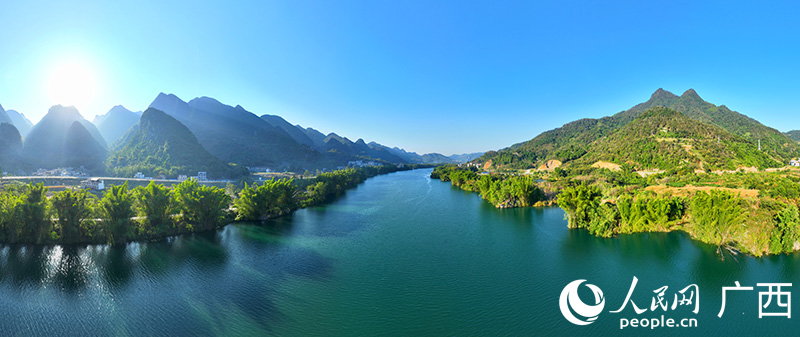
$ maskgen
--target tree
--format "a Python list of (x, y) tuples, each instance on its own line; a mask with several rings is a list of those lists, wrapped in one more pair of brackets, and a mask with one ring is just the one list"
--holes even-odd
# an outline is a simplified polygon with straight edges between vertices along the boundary
[(597, 209), (601, 202), (602, 193), (597, 186), (583, 184), (575, 186), (567, 187), (558, 196), (558, 205), (567, 212), (568, 217), (569, 227), (574, 228), (581, 228), (585, 227), (590, 223), (593, 212)]
[(123, 185), (115, 186), (111, 186), (100, 201), (99, 205), (101, 217), (103, 220), (110, 243), (117, 244), (126, 242), (132, 228), (131, 223), (131, 219), (134, 215), (133, 207), (133, 198), (128, 188), (127, 180)]
[(721, 253), (723, 247), (729, 251), (734, 252), (732, 245), (734, 235), (737, 229), (742, 226), (745, 218), (744, 210), (740, 204), (740, 198), (726, 191), (715, 190), (711, 190), (707, 193), (701, 191), (697, 193), (690, 203), (690, 215), (695, 226), (696, 235), (702, 240), (715, 245), (718, 247), (717, 252)]
[(255, 184), (250, 186), (245, 185), (239, 195), (239, 198), (234, 201), (237, 211), (237, 220), (244, 220), (248, 221), (261, 220), (274, 216), (278, 216), (290, 212), (296, 208), (295, 196), (296, 188), (294, 187), (293, 180), (280, 179), (267, 181), (260, 186)]
[(25, 242), (31, 242), (39, 244), (43, 243), (50, 235), (52, 230), (52, 224), (47, 214), (47, 205), (46, 194), (48, 189), (42, 182), (37, 184), (28, 184), (23, 191), (23, 201), (15, 206), (16, 217), (21, 223), (21, 233), (19, 239)]
[(54, 195), (51, 201), (52, 208), (57, 217), (57, 223), (61, 230), (61, 242), (66, 243), (76, 243), (80, 241), (83, 234), (83, 222), (91, 217), (92, 213), (92, 209), (87, 190), (83, 189), (74, 191), (67, 189)]
[(176, 203), (173, 197), (173, 192), (163, 185), (151, 182), (145, 187), (140, 186), (133, 190), (133, 195), (135, 199), (134, 206), (139, 216), (144, 217), (142, 221), (144, 233), (151, 236), (161, 236), (170, 234), (174, 232), (174, 223), (172, 216), (176, 209)]
[(790, 253), (800, 248), (800, 212), (795, 204), (790, 204), (783, 207), (775, 216), (776, 226), (773, 230), (770, 245), (770, 251), (774, 253)]
[(21, 186), (15, 185), (5, 186), (3, 193), (0, 193), (0, 227), (2, 231), (3, 242), (16, 242), (19, 238), (20, 232), (25, 220), (21, 218), (20, 205), (26, 201), (26, 197)]
[(227, 195), (223, 189), (204, 185), (198, 185), (196, 179), (188, 179), (174, 187), (174, 191), (175, 199), (184, 219), (188, 224), (188, 229), (203, 230), (210, 230), (224, 223), (231, 198)]

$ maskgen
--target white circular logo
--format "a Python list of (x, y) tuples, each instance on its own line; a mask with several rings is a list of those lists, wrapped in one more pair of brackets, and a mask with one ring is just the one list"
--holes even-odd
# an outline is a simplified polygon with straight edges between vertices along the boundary
[(565, 318), (572, 323), (578, 325), (587, 325), (593, 323), (604, 308), (605, 303), (605, 299), (600, 288), (592, 284), (585, 284), (593, 292), (595, 299), (595, 305), (587, 305), (578, 297), (578, 287), (587, 280), (576, 280), (568, 284), (562, 291), (559, 300), (560, 310)]

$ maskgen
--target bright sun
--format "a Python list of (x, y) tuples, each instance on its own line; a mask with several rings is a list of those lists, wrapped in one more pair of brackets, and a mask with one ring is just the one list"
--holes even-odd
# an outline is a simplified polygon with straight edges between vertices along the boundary
[(93, 98), (95, 93), (95, 83), (92, 71), (87, 67), (79, 62), (71, 61), (62, 63), (54, 68), (50, 76), (48, 84), (48, 90), (51, 104), (55, 105), (58, 104), (67, 106), (72, 105), (79, 109), (86, 108)]

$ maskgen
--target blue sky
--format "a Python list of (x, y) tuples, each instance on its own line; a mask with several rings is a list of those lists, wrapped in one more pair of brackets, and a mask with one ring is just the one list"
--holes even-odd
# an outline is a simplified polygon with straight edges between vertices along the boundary
[(78, 108), (88, 120), (119, 103), (133, 110), (144, 110), (159, 92), (173, 93), (186, 100), (199, 96), (209, 96), (231, 105), (239, 104), (257, 114), (277, 114), (296, 124), (419, 152), (463, 153), (497, 149), (519, 142), (578, 118), (607, 116), (646, 100), (659, 86), (678, 94), (692, 87), (707, 101), (726, 105), (782, 131), (800, 128), (800, 23), (798, 6), (782, 2), (610, 1), (501, 2), (497, 1), (74, 1), (56, 2), (8, 0), (0, 4), (0, 105), (23, 113), (36, 123), (54, 102), (47, 85), (61, 61), (71, 60), (87, 69), (94, 84), (93, 96)]

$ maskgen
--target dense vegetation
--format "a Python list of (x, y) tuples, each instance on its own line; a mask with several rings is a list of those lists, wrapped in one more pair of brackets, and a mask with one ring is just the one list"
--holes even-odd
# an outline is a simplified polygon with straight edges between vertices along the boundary
[(694, 169), (714, 171), (723, 170), (734, 170), (739, 167), (779, 167), (785, 165), (771, 157), (743, 138), (733, 134), (720, 127), (696, 121), (674, 110), (661, 107), (657, 107), (646, 111), (632, 121), (608, 136), (592, 144), (590, 151), (579, 159), (579, 163), (592, 164), (601, 160), (620, 164), (625, 163), (637, 169), (659, 169), (663, 170), (684, 165), (690, 166)]
[[(786, 135), (724, 106), (716, 106), (701, 99), (694, 90), (689, 90), (680, 97), (659, 88), (648, 101), (612, 116), (599, 119), (582, 119), (543, 133), (529, 141), (513, 145), (506, 149), (488, 152), (476, 161), (482, 163), (489, 163), (496, 168), (524, 169), (539, 166), (548, 160), (558, 160), (564, 163), (576, 161), (585, 163), (609, 155), (614, 156), (617, 164), (628, 163), (637, 167), (664, 168), (684, 160), (701, 169), (730, 169), (742, 166), (755, 166), (760, 168), (777, 167), (800, 155), (800, 146)], [(662, 121), (663, 131), (652, 128), (658, 119), (643, 121), (649, 110), (658, 107), (664, 107), (678, 112), (680, 116), (676, 121)], [(668, 137), (677, 131), (686, 137)], [(759, 140), (762, 150), (758, 151)]]
[(800, 130), (792, 130), (785, 133), (789, 138), (795, 141), (800, 141)]
[(194, 175), (201, 171), (207, 172), (210, 178), (235, 178), (247, 174), (247, 170), (242, 167), (227, 165), (212, 155), (201, 146), (197, 139), (188, 128), (164, 112), (151, 108), (144, 112), (137, 127), (130, 130), (131, 134), (123, 136), (124, 141), (120, 148), (109, 156), (107, 161), (110, 172), (116, 176), (132, 177), (136, 172), (141, 172), (147, 176), (154, 176), (163, 175), (169, 178), (176, 178), (179, 174)]
[(250, 221), (263, 220), (291, 213), (299, 207), (308, 207), (327, 202), (370, 177), (412, 167), (381, 166), (376, 167), (352, 168), (321, 174), (312, 179), (298, 180), (269, 180), (260, 185), (247, 185), (238, 191), (231, 185), (225, 189), (198, 184), (195, 180), (189, 179), (171, 188), (152, 183), (130, 190), (127, 184), (112, 186), (99, 198), (81, 189), (68, 189), (55, 193), (48, 199), (48, 188), (42, 184), (8, 185), (0, 192), (0, 242), (44, 244), (104, 243), (119, 244), (134, 240), (150, 240), (178, 234), (211, 230), (233, 221)]
[[(741, 250), (756, 255), (800, 250), (800, 222), (797, 210), (800, 203), (800, 172), (794, 169), (776, 170), (787, 165), (791, 159), (800, 157), (800, 145), (790, 137), (799, 133), (781, 133), (735, 111), (703, 101), (691, 88), (680, 97), (659, 88), (647, 102), (611, 116), (598, 119), (582, 119), (543, 133), (531, 140), (499, 151), (490, 151), (472, 163), (492, 173), (504, 172), (507, 177), (532, 173), (545, 181), (553, 196), (558, 193), (557, 202), (567, 213), (570, 227), (585, 228), (593, 234), (604, 237), (633, 232), (683, 230), (697, 239), (720, 247), (720, 252)], [(472, 181), (469, 172), (453, 175), (459, 185), (462, 180)], [(475, 190), (469, 182), (467, 189)]]
[(482, 198), (486, 200), (498, 208), (529, 207), (545, 199), (545, 191), (538, 185), (533, 177), (527, 176), (485, 175), (480, 175), (474, 170), (464, 169), (460, 169), (455, 166), (450, 165), (436, 167), (431, 175), (432, 178), (439, 179), (443, 181), (449, 181), (455, 186), (468, 191), (478, 192)]
[(0, 123), (0, 171), (14, 171), (25, 166), (21, 162), (22, 140), (20, 133), (14, 125), (7, 123)]
[(434, 170), (431, 176), (468, 190), (477, 192), (499, 207), (531, 206), (523, 203), (500, 203), (483, 195), (491, 195), (483, 184), (491, 180), (493, 186), (502, 186), (499, 182), (528, 180), (544, 192), (541, 201), (533, 205), (548, 205), (556, 202), (565, 211), (570, 227), (586, 229), (594, 235), (605, 237), (640, 232), (683, 230), (697, 240), (717, 246), (720, 253), (743, 251), (755, 255), (789, 253), (800, 249), (800, 170), (794, 169), (777, 170), (769, 172), (740, 172), (720, 174), (701, 172), (683, 166), (675, 167), (659, 173), (642, 176), (629, 165), (615, 171), (588, 166), (575, 166), (547, 171), (535, 171), (528, 175), (478, 173), (475, 167), (441, 166)]

